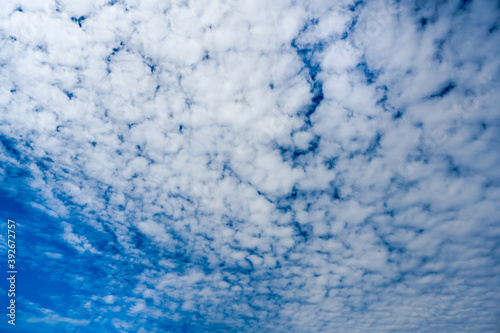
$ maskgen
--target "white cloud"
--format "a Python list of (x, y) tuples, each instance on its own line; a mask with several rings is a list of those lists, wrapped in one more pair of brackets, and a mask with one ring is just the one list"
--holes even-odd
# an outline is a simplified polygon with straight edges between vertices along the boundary
[(59, 253), (48, 252), (44, 252), (44, 254), (48, 257), (52, 259), (58, 259), (62, 258), (62, 255)]
[(112, 295), (108, 295), (104, 297), (103, 298), (104, 302), (108, 304), (113, 304), (115, 301), (116, 297)]
[(75, 234), (71, 225), (65, 222), (62, 223), (64, 229), (64, 233), (62, 236), (63, 240), (74, 247), (74, 248), (80, 252), (88, 252), (96, 254), (99, 253), (91, 244), (85, 236)]

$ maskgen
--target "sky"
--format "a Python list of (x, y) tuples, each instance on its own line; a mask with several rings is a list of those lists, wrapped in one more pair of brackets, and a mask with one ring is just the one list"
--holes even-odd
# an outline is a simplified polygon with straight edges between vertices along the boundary
[(500, 332), (500, 2), (495, 0), (402, 1), (390, 0), (163, 1), (155, 0), (43, 0), (5, 0), (0, 13), (0, 201), (2, 276), (7, 276), (7, 219), (17, 222), (17, 326), (7, 324), (8, 285), (4, 277), (0, 282), (1, 332), (352, 332)]

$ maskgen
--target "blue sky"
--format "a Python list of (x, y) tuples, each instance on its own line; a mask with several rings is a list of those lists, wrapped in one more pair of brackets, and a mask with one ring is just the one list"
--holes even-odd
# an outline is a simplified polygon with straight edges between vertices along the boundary
[[(498, 332), (500, 328), (500, 106), (500, 3), (493, 1), (348, 1), (198, 1), (6, 1), (0, 14), (0, 219), (16, 219), (18, 244), (17, 327), (0, 322), (1, 332)], [(0, 234), (6, 276), (7, 231)], [(0, 283), (1, 304), (7, 304), (7, 282)]]

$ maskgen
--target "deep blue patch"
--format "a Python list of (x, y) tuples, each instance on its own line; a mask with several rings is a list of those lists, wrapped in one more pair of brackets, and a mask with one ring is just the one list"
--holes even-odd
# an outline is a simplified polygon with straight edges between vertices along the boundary
[(69, 99), (70, 100), (72, 99), (74, 95), (72, 94), (74, 93), (64, 90), (64, 92), (67, 96)]
[(82, 27), (82, 22), (87, 18), (83, 16), (78, 17), (80, 18), (72, 17), (71, 16), (71, 20), (75, 23), (77, 23), (80, 28)]
[(388, 94), (388, 90), (387, 86), (383, 85), (381, 86), (377, 86), (376, 88), (377, 92), (381, 92), (380, 91), (384, 94), (383, 95), (376, 103), (376, 105), (380, 105), (384, 110), (385, 111), (389, 111), (390, 108), (387, 102), (388, 102), (388, 97), (387, 92)]
[(376, 154), (378, 148), (380, 148), (380, 142), (382, 135), (379, 133), (377, 133), (370, 143), (369, 146), (363, 154), (371, 158), (372, 157)]
[(11, 138), (5, 137), (7, 136), (0, 135), (0, 142), (3, 146), (4, 150), (12, 157), (19, 161), (22, 161), (22, 155), (19, 150), (18, 151), (16, 147), (17, 145), (17, 141)]
[(49, 168), (46, 164), (41, 161), (38, 161), (35, 163), (41, 171), (45, 171), (49, 170)]
[(316, 135), (313, 140), (310, 141), (307, 149), (298, 149), (297, 147), (287, 146), (288, 147), (276, 145), (275, 144), (274, 148), (279, 150), (281, 156), (283, 161), (287, 162), (291, 162), (293, 167), (297, 167), (302, 165), (306, 165), (309, 161), (304, 157), (310, 153), (314, 154), (318, 149), (321, 137)]
[(132, 240), (135, 244), (137, 249), (142, 249), (144, 248), (146, 243), (150, 243), (149, 242), (148, 238), (134, 228), (132, 236)]
[(304, 64), (304, 67), (308, 70), (309, 78), (309, 82), (311, 86), (311, 92), (313, 96), (310, 104), (300, 111), (298, 113), (299, 116), (304, 116), (304, 121), (307, 127), (312, 126), (310, 119), (311, 115), (315, 112), (317, 108), (323, 100), (324, 96), (322, 86), (322, 82), (317, 80), (317, 76), (321, 69), (320, 65), (312, 62), (315, 52), (320, 52), (324, 50), (325, 44), (321, 42), (311, 45), (307, 45), (304, 47), (299, 47), (295, 38), (290, 45), (294, 48)]
[(404, 113), (400, 110), (399, 110), (393, 115), (393, 119), (398, 119), (402, 118), (403, 114)]
[(324, 99), (324, 95), (322, 89), (318, 89), (318, 90), (314, 96), (313, 95), (312, 102), (313, 106), (317, 107)]
[(358, 8), (359, 7), (363, 5), (364, 5), (364, 1), (363, 0), (359, 0), (354, 3), (354, 4), (349, 6), (349, 10), (353, 12), (355, 12)]
[(456, 84), (452, 82), (449, 83), (437, 93), (431, 95), (430, 98), (443, 97), (451, 92), (456, 86)]
[(461, 175), (461, 171), (459, 166), (455, 164), (453, 157), (449, 156), (446, 158), (448, 161), (448, 174), (451, 176), (455, 176), (459, 177)]
[(295, 222), (292, 224), (296, 232), (296, 235), (304, 239), (305, 243), (306, 242), (309, 240), (310, 236), (312, 233), (312, 226), (308, 225), (302, 225), (297, 222)]
[(4, 169), (8, 177), (13, 183), (17, 183), (18, 184), (22, 183), (24, 178), (32, 177), (31, 173), (26, 169), (19, 168), (10, 166), (5, 166)]
[(340, 193), (340, 189), (339, 191), (338, 187), (334, 187), (332, 197), (336, 200), (340, 200), (342, 199)]
[(340, 39), (344, 40), (348, 38), (349, 34), (354, 30), (358, 22), (358, 21), (355, 17), (353, 20), (346, 31), (342, 33)]
[(360, 63), (355, 67), (359, 70), (362, 71), (365, 77), (367, 84), (371, 84), (374, 83), (377, 77), (377, 76), (374, 72), (370, 70), (366, 62), (364, 61)]
[(327, 167), (329, 171), (330, 170), (334, 169), (338, 159), (338, 157), (331, 157), (333, 158), (326, 159), (324, 162), (324, 163)]
[(488, 29), (488, 31), (490, 34), (495, 32), (498, 31), (498, 26), (496, 22), (495, 24)]
[[(106, 58), (108, 65), (111, 61), (111, 57), (115, 55), (115, 54), (121, 50), (124, 45), (124, 41), (120, 42), (119, 46), (115, 48), (113, 48), (111, 54)], [(109, 68), (107, 70), (109, 74), (111, 72)]]
[(320, 65), (312, 62), (312, 58), (316, 52), (322, 52), (326, 45), (324, 42), (321, 42), (310, 45), (305, 45), (305, 47), (298, 46), (296, 38), (294, 39), (291, 44), (292, 47), (295, 48), (297, 53), (303, 62), (306, 68), (308, 69), (309, 75), (312, 81), (315, 81), (317, 73), (321, 71)]
[(53, 160), (49, 158), (43, 158), (40, 160), (36, 161), (36, 165), (38, 166), (41, 171), (45, 171), (49, 170), (49, 168), (48, 164), (54, 163), (53, 162)]
[(420, 19), (420, 21), (421, 27), (425, 27), (427, 25), (428, 21), (428, 19), (423, 17)]
[(472, 3), (472, 0), (461, 0), (461, 2), (459, 8), (461, 10), (466, 10), (469, 4)]

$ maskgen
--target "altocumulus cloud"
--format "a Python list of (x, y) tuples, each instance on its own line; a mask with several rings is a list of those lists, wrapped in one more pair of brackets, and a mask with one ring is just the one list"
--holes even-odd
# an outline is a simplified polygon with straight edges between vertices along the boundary
[(25, 218), (24, 227), (39, 231), (34, 241), (23, 244), (26, 269), (45, 273), (45, 284), (66, 285), (48, 299), (40, 291), (22, 294), (24, 324), (28, 331), (53, 332), (496, 332), (500, 327), (500, 172), (500, 90), (500, 5), (494, 1), (306, 1), (181, 1), (133, 0), (51, 1), (3, 1), (0, 16), (0, 173), (4, 195), (21, 199), (40, 220)]

